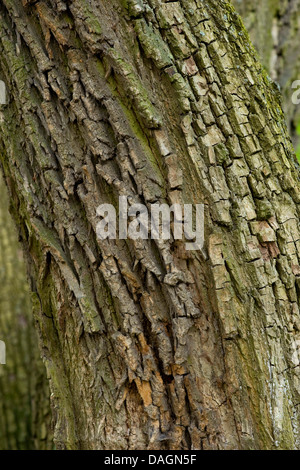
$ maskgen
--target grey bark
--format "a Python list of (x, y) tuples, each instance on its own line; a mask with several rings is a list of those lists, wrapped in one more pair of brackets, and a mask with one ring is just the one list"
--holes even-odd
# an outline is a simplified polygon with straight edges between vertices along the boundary
[[(10, 101), (1, 111), (0, 155), (29, 270), (42, 351), (48, 372), (55, 423), (55, 443), (60, 449), (244, 449), (299, 448), (299, 352), (300, 338), (299, 293), (299, 171), (285, 125), (277, 89), (263, 71), (239, 17), (228, 2), (188, 0), (165, 2), (156, 0), (68, 1), (55, 0), (40, 2), (3, 0), (0, 10), (0, 73), (9, 88)], [(184, 242), (99, 241), (96, 236), (96, 209), (102, 202), (115, 203), (119, 195), (130, 195), (132, 202), (205, 203), (205, 252), (186, 252)]]

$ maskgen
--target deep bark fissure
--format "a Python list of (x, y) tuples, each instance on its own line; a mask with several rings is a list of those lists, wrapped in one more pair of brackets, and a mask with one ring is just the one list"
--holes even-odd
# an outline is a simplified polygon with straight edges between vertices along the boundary
[(8, 211), (8, 200), (2, 177), (0, 183), (0, 225), (1, 229), (0, 240), (0, 287), (1, 291), (0, 300), (0, 337), (6, 344), (6, 364), (0, 366), (0, 450), (44, 450), (53, 448), (51, 436), (51, 422), (48, 385), (44, 368), (39, 356), (37, 344), (37, 338), (31, 313), (30, 297), (26, 282), (24, 265), (17, 239), (17, 235)]
[(280, 85), (283, 98), (283, 106), (285, 113), (289, 132), (292, 137), (294, 145), (299, 144), (299, 130), (298, 128), (300, 119), (299, 106), (295, 105), (292, 100), (292, 95), (295, 91), (292, 87), (293, 82), (299, 79), (300, 63), (300, 57), (298, 44), (300, 39), (300, 27), (298, 19), (300, 4), (299, 0), (265, 0), (261, 2), (254, 2), (250, 0), (244, 0), (240, 1), (234, 0), (232, 2), (241, 15), (252, 40), (260, 55), (262, 61), (272, 78)]

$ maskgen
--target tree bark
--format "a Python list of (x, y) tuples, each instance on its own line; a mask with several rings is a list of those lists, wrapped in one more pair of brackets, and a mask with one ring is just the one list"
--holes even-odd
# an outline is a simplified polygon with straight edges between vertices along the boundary
[(280, 86), (283, 97), (283, 107), (286, 117), (289, 132), (292, 137), (294, 145), (297, 146), (299, 141), (300, 107), (294, 105), (292, 101), (292, 95), (295, 91), (292, 87), (293, 82), (299, 79), (300, 73), (300, 55), (299, 51), (300, 33), (299, 13), (300, 9), (300, 0), (265, 0), (258, 2), (254, 2), (251, 0), (233, 0), (233, 4), (241, 15), (253, 43), (259, 53), (263, 64), (269, 72), (271, 76)]
[(8, 204), (7, 191), (1, 177), (0, 185), (0, 339), (5, 341), (7, 350), (6, 365), (0, 365), (0, 450), (44, 450), (53, 448), (51, 436), (51, 421), (48, 383), (46, 377), (45, 370), (40, 358), (37, 337), (33, 323), (29, 291), (25, 274), (25, 268), (21, 248), (18, 243), (16, 231), (8, 211)]
[[(221, 0), (164, 2), (157, 0), (66, 1), (54, 0), (43, 2), (3, 0), (0, 9), (0, 75), (9, 89), (9, 102), (1, 111), (0, 155), (13, 209), (28, 265), (43, 356), (47, 366), (55, 424), (55, 441), (58, 449), (299, 449), (299, 347), (300, 343), (299, 290), (299, 171), (284, 121), (277, 89), (262, 69), (241, 20), (229, 3)], [(130, 203), (141, 202), (149, 206), (153, 202), (205, 204), (205, 250), (185, 251), (185, 242), (164, 241), (96, 240), (97, 208), (101, 203), (115, 203), (119, 195), (130, 196)]]

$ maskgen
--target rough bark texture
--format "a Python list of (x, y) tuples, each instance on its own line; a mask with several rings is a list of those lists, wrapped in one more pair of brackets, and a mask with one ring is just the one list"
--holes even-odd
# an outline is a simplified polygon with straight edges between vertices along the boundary
[[(1, 113), (1, 159), (29, 269), (43, 356), (48, 370), (55, 421), (55, 441), (59, 449), (242, 449), (300, 448), (299, 383), (300, 318), (299, 313), (300, 238), (299, 223), (299, 170), (287, 133), (276, 87), (267, 77), (259, 63), (244, 27), (228, 1), (183, 0), (175, 2), (128, 0), (50, 0), (46, 2), (5, 0), (1, 1), (0, 76), (6, 82), (11, 99)], [(204, 252), (186, 252), (184, 242), (96, 241), (96, 207), (103, 202), (116, 202), (119, 195), (130, 195), (130, 202), (205, 203), (206, 239)]]
[(283, 106), (285, 113), (289, 132), (293, 139), (294, 144), (298, 145), (299, 140), (300, 112), (300, 107), (293, 104), (292, 99), (292, 95), (295, 91), (292, 87), (292, 83), (300, 78), (300, 54), (299, 50), (300, 36), (300, 24), (299, 20), (300, 0), (262, 0), (258, 1), (248, 0), (231, 0), (237, 10), (241, 15), (246, 27), (255, 46), (259, 53), (263, 63), (269, 72), (271, 76), (280, 86), (283, 97)]
[(7, 190), (1, 177), (0, 182), (0, 339), (5, 341), (7, 349), (7, 365), (0, 365), (0, 450), (12, 450), (51, 449), (53, 445), (51, 440), (50, 421), (49, 391), (44, 367), (41, 361), (37, 344), (37, 335), (34, 329), (31, 310), (30, 297), (26, 279), (23, 259), (15, 228), (8, 212), (8, 205)]

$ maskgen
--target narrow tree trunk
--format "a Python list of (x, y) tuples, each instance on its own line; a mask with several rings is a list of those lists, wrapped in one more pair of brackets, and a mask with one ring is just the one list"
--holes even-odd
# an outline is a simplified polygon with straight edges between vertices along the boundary
[[(164, 2), (157, 0), (84, 0), (39, 2), (3, 0), (0, 10), (0, 76), (6, 83), (10, 97), (7, 106), (2, 108), (0, 150), (4, 172), (28, 264), (43, 355), (48, 371), (55, 422), (55, 441), (59, 449), (243, 449), (299, 448), (299, 347), (300, 343), (299, 290), (299, 172), (287, 133), (276, 87), (271, 83), (260, 66), (244, 26), (229, 3), (221, 0)], [(205, 203), (205, 250), (186, 251), (184, 242), (96, 240), (96, 210), (100, 203), (116, 203), (119, 195), (130, 196), (130, 202)]]
[(241, 15), (246, 27), (255, 46), (259, 53), (263, 63), (269, 72), (271, 76), (280, 86), (283, 97), (283, 106), (285, 113), (289, 132), (293, 139), (294, 144), (298, 146), (299, 138), (300, 112), (300, 107), (292, 103), (292, 94), (296, 91), (292, 87), (293, 82), (300, 79), (300, 52), (299, 48), (300, 38), (300, 25), (299, 20), (300, 0), (262, 0), (258, 2), (251, 0), (233, 0), (232, 2)]
[(50, 449), (54, 446), (51, 441), (49, 394), (44, 368), (39, 355), (37, 336), (34, 328), (32, 316), (29, 292), (26, 279), (23, 258), (17, 239), (16, 231), (8, 211), (8, 204), (7, 191), (1, 177), (0, 182), (0, 340), (5, 341), (7, 352), (6, 365), (0, 365), (0, 450), (11, 450)]

